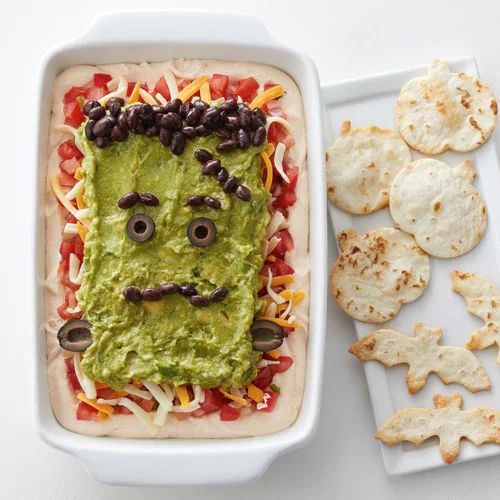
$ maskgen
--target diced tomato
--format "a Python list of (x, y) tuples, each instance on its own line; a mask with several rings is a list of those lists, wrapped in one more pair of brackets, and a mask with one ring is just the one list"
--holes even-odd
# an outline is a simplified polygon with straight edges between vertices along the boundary
[(258, 82), (253, 77), (249, 77), (249, 78), (238, 80), (236, 86), (236, 93), (244, 100), (242, 101), (248, 102), (252, 100), (256, 97), (259, 86)]
[(276, 233), (276, 237), (280, 239), (280, 241), (273, 251), (272, 254), (279, 257), (283, 258), (284, 254), (288, 251), (292, 250), (294, 247), (294, 242), (293, 238), (288, 231), (289, 230), (284, 229)]
[(252, 383), (259, 388), (263, 390), (267, 388), (272, 382), (273, 374), (269, 367), (273, 365), (269, 365), (260, 369), (257, 376)]
[(74, 101), (69, 103), (64, 104), (64, 108), (65, 123), (73, 127), (78, 128), (83, 121), (84, 121), (85, 117), (81, 108), (78, 102)]
[(62, 280), (61, 278), (61, 284), (74, 291), (75, 291), (79, 290), (80, 286), (80, 285), (74, 283), (69, 280), (69, 277), (65, 276)]
[(276, 203), (277, 207), (282, 208), (287, 208), (294, 205), (296, 203), (297, 199), (295, 192), (291, 191), (285, 191), (277, 198)]
[(150, 412), (155, 408), (156, 404), (156, 402), (154, 398), (150, 399), (152, 400), (141, 399), (141, 400), (142, 401), (138, 402), (139, 406), (145, 410), (145, 411)]
[(221, 391), (215, 390), (205, 389), (204, 391), (205, 397), (204, 402), (200, 404), (201, 409), (207, 414), (213, 413), (221, 408), (225, 404), (225, 400), (224, 396), (219, 392)]
[(69, 241), (65, 241), (63, 240), (60, 245), (59, 251), (63, 259), (68, 260), (71, 253), (74, 253), (75, 247), (75, 245), (74, 240)]
[[(127, 96), (130, 96), (132, 93), (135, 86), (137, 82), (128, 82), (127, 91)], [(140, 88), (147, 91), (149, 90), (147, 85), (146, 84), (142, 84), (141, 83)], [(142, 97), (139, 96), (139, 102), (144, 102), (142, 98)]]
[(273, 374), (274, 375), (277, 373), (282, 373), (288, 370), (293, 364), (293, 360), (291, 357), (287, 356), (280, 356), (278, 360), (280, 364), (273, 364), (269, 365), (270, 370)]
[(70, 357), (64, 358), (64, 360), (66, 367), (67, 372), (75, 372), (74, 362), (74, 358), (72, 356)]
[(163, 75), (158, 82), (156, 84), (154, 88), (154, 95), (156, 96), (157, 93), (160, 93), (166, 100), (170, 100), (171, 98), (169, 89), (165, 79)]
[(207, 414), (200, 408), (197, 409), (189, 413), (188, 412), (189, 416), (196, 418), (201, 418)]
[(213, 75), (209, 83), (211, 94), (212, 99), (215, 100), (222, 97), (226, 98), (226, 92), (228, 87), (229, 79), (228, 75), (220, 74), (213, 74)]
[(64, 276), (67, 272), (69, 269), (69, 260), (63, 259), (62, 259), (59, 264), (58, 270), (57, 273), (59, 277)]
[(287, 149), (289, 149), (295, 145), (295, 141), (294, 137), (290, 134), (286, 135), (281, 141), (286, 147)]
[(74, 373), (67, 373), (67, 377), (71, 387), (74, 391), (81, 391), (82, 389), (78, 380), (76, 373), (72, 372)]
[(82, 401), (78, 405), (76, 415), (77, 420), (89, 421), (93, 420), (98, 421), (98, 410), (89, 405)]
[(179, 91), (183, 90), (188, 85), (194, 80), (188, 79), (180, 79), (176, 81), (178, 82), (177, 83)]
[(273, 391), (269, 389), (264, 392), (269, 395), (269, 398), (267, 398), (267, 406), (257, 411), (268, 412), (268, 413), (273, 411), (279, 396), (279, 393)]
[(67, 160), (72, 158), (81, 159), (83, 155), (80, 150), (76, 146), (76, 145), (69, 140), (68, 140), (59, 145), (58, 150), (59, 157), (63, 160)]
[(61, 170), (69, 175), (74, 177), (76, 170), (81, 166), (79, 160), (74, 157), (69, 159), (61, 161), (59, 164), (59, 166)]
[(87, 93), (87, 89), (83, 87), (72, 87), (64, 96), (63, 100), (64, 104), (68, 104), (73, 102), (76, 101), (77, 97), (82, 97), (86, 98)]
[(104, 387), (106, 388), (98, 389), (97, 392), (97, 396), (98, 398), (107, 399), (115, 399), (117, 396), (116, 391), (109, 387)]
[(84, 243), (79, 236), (75, 238), (74, 243), (74, 252), (80, 260), (81, 263), (83, 257), (84, 251)]
[(75, 308), (77, 305), (77, 300), (74, 291), (70, 290), (69, 289), (66, 293), (66, 304), (67, 302), (69, 308)]
[(278, 257), (277, 256), (275, 261), (270, 263), (271, 273), (272, 271), (273, 276), (281, 276), (285, 275), (294, 274), (294, 269), (287, 263), (282, 259)]
[(107, 86), (101, 86), (89, 85), (87, 89), (87, 99), (90, 100), (97, 100), (99, 99), (108, 93), (108, 91)]
[(59, 181), (61, 186), (72, 188), (78, 181), (72, 176), (67, 174), (66, 172), (61, 172), (59, 175)]
[(93, 78), (93, 84), (98, 87), (102, 87), (107, 86), (107, 82), (108, 83), (112, 80), (112, 76), (108, 74), (102, 73), (94, 73)]
[(268, 137), (268, 142), (272, 143), (276, 145), (278, 142), (282, 142), (287, 135), (287, 131), (280, 123), (274, 122), (269, 125), (267, 139)]
[(72, 223), (76, 223), (77, 221), (77, 220), (73, 215), (73, 214), (68, 211), (64, 217), (66, 221), (67, 222)]
[(220, 420), (223, 421), (230, 421), (237, 420), (240, 416), (240, 409), (238, 408), (234, 408), (228, 404), (224, 404), (221, 409), (220, 416)]
[(269, 90), (271, 88), (272, 88), (279, 84), (277, 84), (271, 81), (269, 81), (264, 84), (264, 91)]
[(299, 172), (299, 171), (298, 167), (291, 167), (285, 166), (284, 169), (285, 173), (289, 179), (290, 181), (288, 184), (284, 182), (283, 189), (286, 191), (291, 191), (295, 190), (298, 178)]
[(124, 414), (129, 415), (133, 413), (126, 407), (121, 405), (117, 405), (113, 408), (115, 409), (114, 412), (116, 414)]

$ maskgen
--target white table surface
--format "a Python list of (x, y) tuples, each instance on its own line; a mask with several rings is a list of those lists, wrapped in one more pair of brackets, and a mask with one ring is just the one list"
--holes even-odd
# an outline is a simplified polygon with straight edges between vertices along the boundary
[[(316, 62), (322, 82), (351, 78), (424, 63), (436, 55), (448, 58), (470, 55), (476, 56), (483, 79), (500, 95), (499, 33), (500, 5), (497, 1), (425, 0), (410, 3), (401, 0), (371, 1), (256, 0), (241, 2), (234, 0), (192, 0), (188, 2), (129, 0), (42, 1), (0, 0), (0, 52), (2, 68), (0, 72), (0, 225), (2, 229), (0, 254), (0, 499), (130, 499), (134, 498), (209, 499), (257, 498), (320, 499), (447, 499), (498, 498), (500, 494), (500, 458), (482, 460), (399, 478), (391, 478), (385, 474), (378, 443), (373, 439), (375, 428), (361, 365), (346, 350), (355, 337), (352, 325), (330, 300), (323, 409), (317, 434), (305, 448), (276, 460), (263, 478), (245, 486), (164, 488), (145, 489), (105, 486), (90, 478), (76, 460), (52, 449), (41, 442), (33, 430), (30, 357), (25, 352), (33, 336), (33, 312), (25, 307), (32, 302), (32, 188), (31, 137), (23, 132), (31, 127), (30, 108), (33, 104), (34, 74), (41, 55), (52, 46), (81, 32), (95, 14), (105, 10), (182, 7), (246, 12), (259, 16), (279, 40), (310, 54)], [(330, 261), (333, 261), (333, 240), (330, 232)], [(499, 151), (500, 137), (498, 130), (493, 137)]]

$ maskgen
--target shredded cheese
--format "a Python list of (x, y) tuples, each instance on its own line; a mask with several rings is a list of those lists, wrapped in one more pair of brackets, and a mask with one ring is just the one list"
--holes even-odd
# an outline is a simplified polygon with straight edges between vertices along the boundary
[(81, 167), (78, 167), (75, 172), (75, 176), (74, 174), (75, 179), (80, 180), (82, 179), (82, 172)]
[(268, 270), (268, 278), (263, 277), (265, 276), (260, 276), (261, 280), (267, 279), (267, 283), (263, 282), (267, 287), (267, 291), (269, 295), (274, 302), (278, 304), (282, 304), (286, 301), (278, 294), (273, 290), (272, 291), (273, 281), (273, 277), (270, 267)]
[(126, 80), (122, 77), (120, 77), (116, 90), (109, 93), (99, 99), (98, 102), (104, 107), (109, 100), (110, 99), (114, 97), (118, 97), (125, 98), (128, 85)]
[(276, 211), (273, 215), (268, 225), (267, 230), (265, 237), (266, 239), (270, 239), (272, 235), (276, 233), (277, 231), (288, 227), (288, 223), (283, 215), (280, 211)]
[(286, 147), (282, 142), (277, 143), (276, 151), (274, 157), (274, 164), (276, 169), (287, 184), (291, 181), (284, 171), (283, 164), (283, 160)]
[(266, 130), (268, 131), (271, 124), (274, 123), (278, 123), (284, 127), (291, 134), (293, 130), (292, 127), (288, 121), (282, 117), (278, 116), (268, 116), (266, 120)]
[(271, 100), (278, 98), (284, 95), (285, 91), (281, 85), (277, 85), (272, 87), (255, 97), (249, 106), (251, 109), (258, 108), (262, 107), (263, 105)]
[(164, 73), (163, 75), (165, 79), (170, 95), (173, 100), (174, 96), (178, 95), (179, 91), (176, 79), (172, 71), (167, 69)]
[(96, 389), (94, 382), (90, 379), (82, 372), (80, 364), (80, 353), (76, 352), (74, 354), (74, 363), (75, 373), (80, 384), (87, 398), (92, 399), (96, 399), (97, 394)]
[(114, 406), (118, 404), (119, 398), (115, 399), (108, 399), (98, 398), (97, 401), (98, 404), (101, 404)]
[(290, 313), (293, 305), (293, 303), (291, 299), (288, 303), (288, 305), (284, 311), (280, 316), (281, 319), (285, 319)]
[(274, 350), (266, 352), (266, 354), (273, 358), (274, 359), (279, 359), (280, 355), (280, 351), (278, 349), (274, 349)]
[(257, 404), (256, 406), (257, 410), (261, 410), (268, 407), (268, 399), (271, 397), (269, 393), (265, 392), (263, 396), (263, 401)]
[(260, 319), (272, 321), (281, 326), (294, 328), (295, 329), (300, 328), (301, 325), (297, 323), (294, 323), (295, 319), (294, 317), (291, 324), (289, 321), (278, 318), (266, 316), (263, 316), (258, 319)]
[(209, 82), (203, 82), (200, 88), (200, 96), (201, 100), (207, 103), (211, 102), (211, 94), (210, 89)]
[(80, 180), (75, 184), (71, 190), (66, 193), (65, 198), (70, 201), (77, 197), (79, 195), (83, 193), (85, 183), (83, 179), (81, 180)]
[(108, 404), (102, 404), (98, 403), (93, 397), (92, 399), (87, 397), (83, 393), (79, 393), (77, 396), (78, 399), (82, 401), (96, 409), (104, 413), (108, 416), (112, 416), (114, 411), (113, 407)]
[(80, 209), (76, 211), (76, 213), (75, 217), (80, 220), (85, 219), (87, 219), (89, 214), (89, 209), (87, 208), (83, 208), (85, 209)]
[(84, 153), (83, 149), (80, 142), (80, 138), (77, 129), (66, 124), (62, 124), (64, 125), (58, 125), (56, 128), (57, 131), (61, 133), (66, 133), (72, 135), (73, 135), (74, 139), (75, 146), (80, 150), (80, 152)]
[(267, 152), (263, 151), (260, 153), (266, 169), (266, 177), (265, 186), (264, 186), (267, 191), (270, 191), (272, 185), (273, 177), (273, 170), (271, 161)]
[(86, 227), (89, 228), (90, 226), (88, 220), (81, 216), (80, 211), (75, 208), (70, 201), (65, 198), (65, 193), (62, 191), (57, 174), (53, 174), (50, 178), (50, 184), (53, 192), (55, 196), (66, 209)]
[(83, 210), (81, 209), (87, 208), (83, 198), (83, 193), (77, 195), (76, 199), (77, 205), (78, 210)]
[(157, 432), (158, 428), (153, 422), (146, 411), (134, 402), (127, 398), (120, 398), (118, 402), (119, 405), (128, 408), (140, 421), (150, 432), (153, 436)]
[[(261, 280), (264, 285), (269, 285), (267, 284), (271, 283), (271, 286), (276, 286), (288, 284), (293, 283), (295, 282), (295, 278), (294, 275), (290, 274), (288, 275), (278, 276), (271, 278), (273, 279), (263, 276), (259, 276)], [(281, 304), (286, 301), (280, 296), (281, 301), (277, 303)]]
[(79, 275), (80, 267), (80, 261), (76, 254), (72, 253), (71, 253), (69, 257), (69, 280), (74, 283), (78, 285), (77, 280)]
[(257, 403), (259, 403), (263, 400), (264, 396), (264, 392), (253, 384), (248, 384), (247, 387), (247, 395)]
[(127, 102), (127, 106), (128, 105), (132, 104), (138, 101), (140, 94), (141, 85), (140, 82), (137, 82), (134, 87), (132, 92)]
[(144, 102), (149, 104), (152, 105), (157, 105), (157, 103), (155, 99), (145, 90), (141, 88), (139, 88), (139, 92), (140, 98), (141, 96), (144, 101)]
[(275, 302), (271, 302), (268, 306), (266, 310), (266, 315), (269, 316), (275, 316), (277, 312), (277, 305)]
[(201, 86), (204, 82), (208, 82), (209, 80), (208, 76), (202, 75), (196, 79), (188, 85), (181, 91), (175, 96), (183, 102), (183, 103), (193, 96), (196, 92), (200, 90)]
[(73, 236), (79, 233), (78, 232), (77, 224), (73, 223), (66, 223), (63, 231), (65, 236)]
[(219, 390), (225, 397), (242, 405), (243, 406), (247, 406), (248, 404), (248, 402), (243, 398), (239, 396), (232, 394), (229, 392), (222, 390), (224, 389), (219, 389)]
[(270, 254), (278, 245), (281, 241), (281, 239), (275, 236), (272, 236), (272, 237), (269, 241), (266, 255)]
[(157, 93), (155, 96), (155, 97), (158, 101), (159, 102), (164, 106), (166, 105), (168, 101), (165, 99), (161, 93)]
[(180, 387), (176, 387), (176, 394), (181, 404), (181, 407), (185, 408), (189, 406), (190, 400), (188, 392), (186, 386), (178, 386)]
[(151, 400), (153, 397), (151, 393), (150, 392), (139, 389), (133, 385), (132, 384), (129, 384), (125, 385), (124, 390), (128, 393), (146, 400)]
[(265, 151), (269, 157), (274, 153), (275, 149), (275, 147), (273, 143), (268, 143), (265, 149)]
[(81, 222), (78, 221), (76, 224), (78, 232), (78, 233), (83, 242), (85, 241), (86, 236), (88, 233), (88, 228), (84, 226)]
[(145, 381), (143, 381), (144, 386), (147, 388), (159, 404), (158, 408), (155, 415), (154, 422), (156, 425), (163, 426), (165, 423), (166, 418), (168, 413), (172, 410), (174, 394), (172, 390), (168, 387), (168, 393), (164, 392), (160, 386), (156, 384)]

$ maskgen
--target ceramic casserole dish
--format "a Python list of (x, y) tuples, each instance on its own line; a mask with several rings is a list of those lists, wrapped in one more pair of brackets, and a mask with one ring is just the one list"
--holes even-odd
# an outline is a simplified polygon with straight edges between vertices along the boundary
[[(36, 333), (34, 357), (35, 371), (36, 426), (41, 436), (47, 443), (80, 459), (88, 471), (99, 480), (108, 483), (126, 485), (158, 485), (228, 483), (249, 480), (263, 473), (276, 457), (301, 446), (312, 436), (319, 414), (324, 344), (326, 276), (326, 211), (325, 207), (322, 115), (319, 84), (315, 68), (310, 59), (278, 44), (258, 21), (244, 16), (220, 13), (145, 11), (109, 14), (98, 17), (84, 35), (53, 50), (43, 61), (38, 82), (38, 115), (36, 168), (38, 175), (36, 223)], [(310, 261), (309, 300), (309, 328), (305, 385), (301, 408), (296, 421), (285, 430), (261, 436), (224, 439), (157, 439), (89, 436), (69, 431), (60, 424), (52, 412), (47, 375), (47, 356), (45, 336), (45, 250), (46, 246), (44, 205), (46, 196), (48, 139), (53, 85), (56, 78), (66, 67), (82, 64), (98, 65), (118, 63), (158, 62), (176, 58), (239, 61), (266, 64), (277, 68), (290, 76), (299, 88), (304, 103), (309, 191), (309, 257)]]

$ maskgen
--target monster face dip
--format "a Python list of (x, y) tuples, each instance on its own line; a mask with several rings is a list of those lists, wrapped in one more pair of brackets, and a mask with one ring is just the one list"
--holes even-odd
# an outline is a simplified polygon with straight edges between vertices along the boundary
[(272, 433), (292, 425), (300, 409), (304, 380), (307, 333), (308, 251), (308, 207), (302, 101), (293, 80), (278, 70), (258, 64), (179, 60), (153, 64), (72, 67), (61, 74), (55, 83), (50, 145), (47, 205), (47, 337), (51, 399), (56, 417), (65, 428), (85, 434), (130, 437), (231, 437)]

